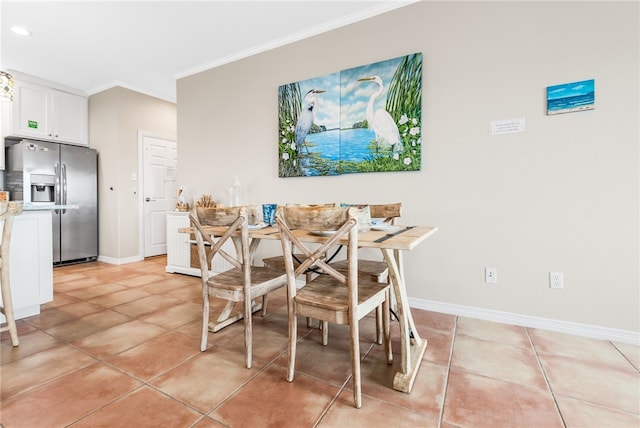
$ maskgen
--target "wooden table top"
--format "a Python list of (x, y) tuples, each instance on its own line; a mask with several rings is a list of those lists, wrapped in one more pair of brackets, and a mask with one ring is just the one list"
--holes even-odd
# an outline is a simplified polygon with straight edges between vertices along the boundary
[[(426, 239), (437, 231), (438, 227), (424, 226), (414, 226), (398, 225), (399, 229), (393, 232), (371, 230), (358, 232), (358, 246), (365, 248), (374, 248), (398, 250), (412, 250)], [(280, 236), (277, 227), (270, 226), (262, 229), (249, 229), (250, 238), (272, 240), (279, 240)], [(304, 242), (316, 242), (321, 243), (327, 240), (327, 236), (319, 236), (303, 230), (297, 230), (293, 233)], [(224, 233), (224, 227), (215, 227), (205, 226), (204, 230), (214, 236)], [(190, 227), (179, 228), (179, 233), (192, 233), (193, 229)]]

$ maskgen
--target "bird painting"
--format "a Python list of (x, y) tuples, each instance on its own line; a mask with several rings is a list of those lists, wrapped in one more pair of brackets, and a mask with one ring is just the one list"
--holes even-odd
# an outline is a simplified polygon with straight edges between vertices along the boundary
[(304, 145), (305, 139), (313, 124), (314, 120), (314, 111), (316, 104), (315, 94), (325, 93), (325, 90), (317, 89), (310, 89), (303, 99), (302, 108), (298, 116), (295, 131), (296, 149), (300, 154), (301, 147)]
[(377, 76), (366, 77), (358, 79), (358, 81), (365, 82), (369, 81), (374, 82), (378, 85), (378, 89), (372, 95), (369, 100), (366, 110), (366, 118), (368, 123), (368, 127), (375, 133), (378, 145), (382, 148), (391, 148), (393, 153), (397, 153), (401, 152), (403, 148), (403, 144), (400, 137), (397, 125), (389, 113), (384, 109), (374, 109), (375, 100), (382, 94), (384, 89), (382, 79)]

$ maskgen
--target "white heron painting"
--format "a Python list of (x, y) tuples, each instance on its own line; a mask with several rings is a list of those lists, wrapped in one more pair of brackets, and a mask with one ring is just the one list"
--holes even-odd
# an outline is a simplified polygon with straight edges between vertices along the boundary
[(422, 53), (408, 55), (354, 68), (323, 76), (280, 86), (279, 91), (279, 177), (335, 175), (353, 173), (420, 170), (422, 145)]

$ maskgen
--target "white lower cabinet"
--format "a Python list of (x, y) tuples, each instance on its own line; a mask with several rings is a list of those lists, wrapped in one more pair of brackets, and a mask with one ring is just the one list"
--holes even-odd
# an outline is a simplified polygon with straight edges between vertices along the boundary
[[(167, 264), (164, 270), (169, 273), (178, 273), (196, 276), (201, 276), (201, 273), (197, 250), (195, 243), (195, 238), (191, 237), (189, 233), (179, 233), (178, 230), (190, 226), (189, 213), (176, 211), (168, 213), (166, 222), (167, 228), (166, 234), (167, 238)], [(210, 271), (212, 273), (218, 273), (229, 269), (233, 266), (220, 256), (215, 256)], [(233, 255), (235, 251), (230, 241), (224, 244), (222, 248)]]
[[(52, 218), (50, 210), (26, 211), (15, 218), (11, 239), (10, 260), (10, 282), (15, 318), (19, 319), (40, 314), (40, 305), (53, 300)], [(4, 316), (0, 314), (0, 321), (5, 322)]]

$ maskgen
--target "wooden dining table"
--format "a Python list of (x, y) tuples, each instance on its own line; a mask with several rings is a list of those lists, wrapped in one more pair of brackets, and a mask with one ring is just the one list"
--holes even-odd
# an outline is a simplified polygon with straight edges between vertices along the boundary
[[(359, 231), (358, 236), (358, 245), (362, 248), (375, 248), (379, 249), (389, 268), (389, 276), (396, 300), (400, 328), (401, 342), (401, 356), (400, 369), (394, 376), (393, 386), (394, 390), (410, 393), (427, 346), (427, 340), (420, 337), (411, 314), (407, 293), (403, 259), (403, 252), (412, 250), (418, 246), (437, 231), (438, 227), (398, 225), (398, 229), (392, 232), (375, 230)], [(280, 240), (280, 236), (277, 228), (272, 226), (261, 228), (250, 228), (249, 233), (250, 237), (258, 242), (262, 240)], [(294, 233), (301, 241), (322, 243), (329, 238), (301, 230), (295, 230)], [(205, 231), (213, 236), (218, 236), (224, 232), (224, 228), (205, 227)], [(179, 233), (192, 233), (192, 228), (180, 228)]]

